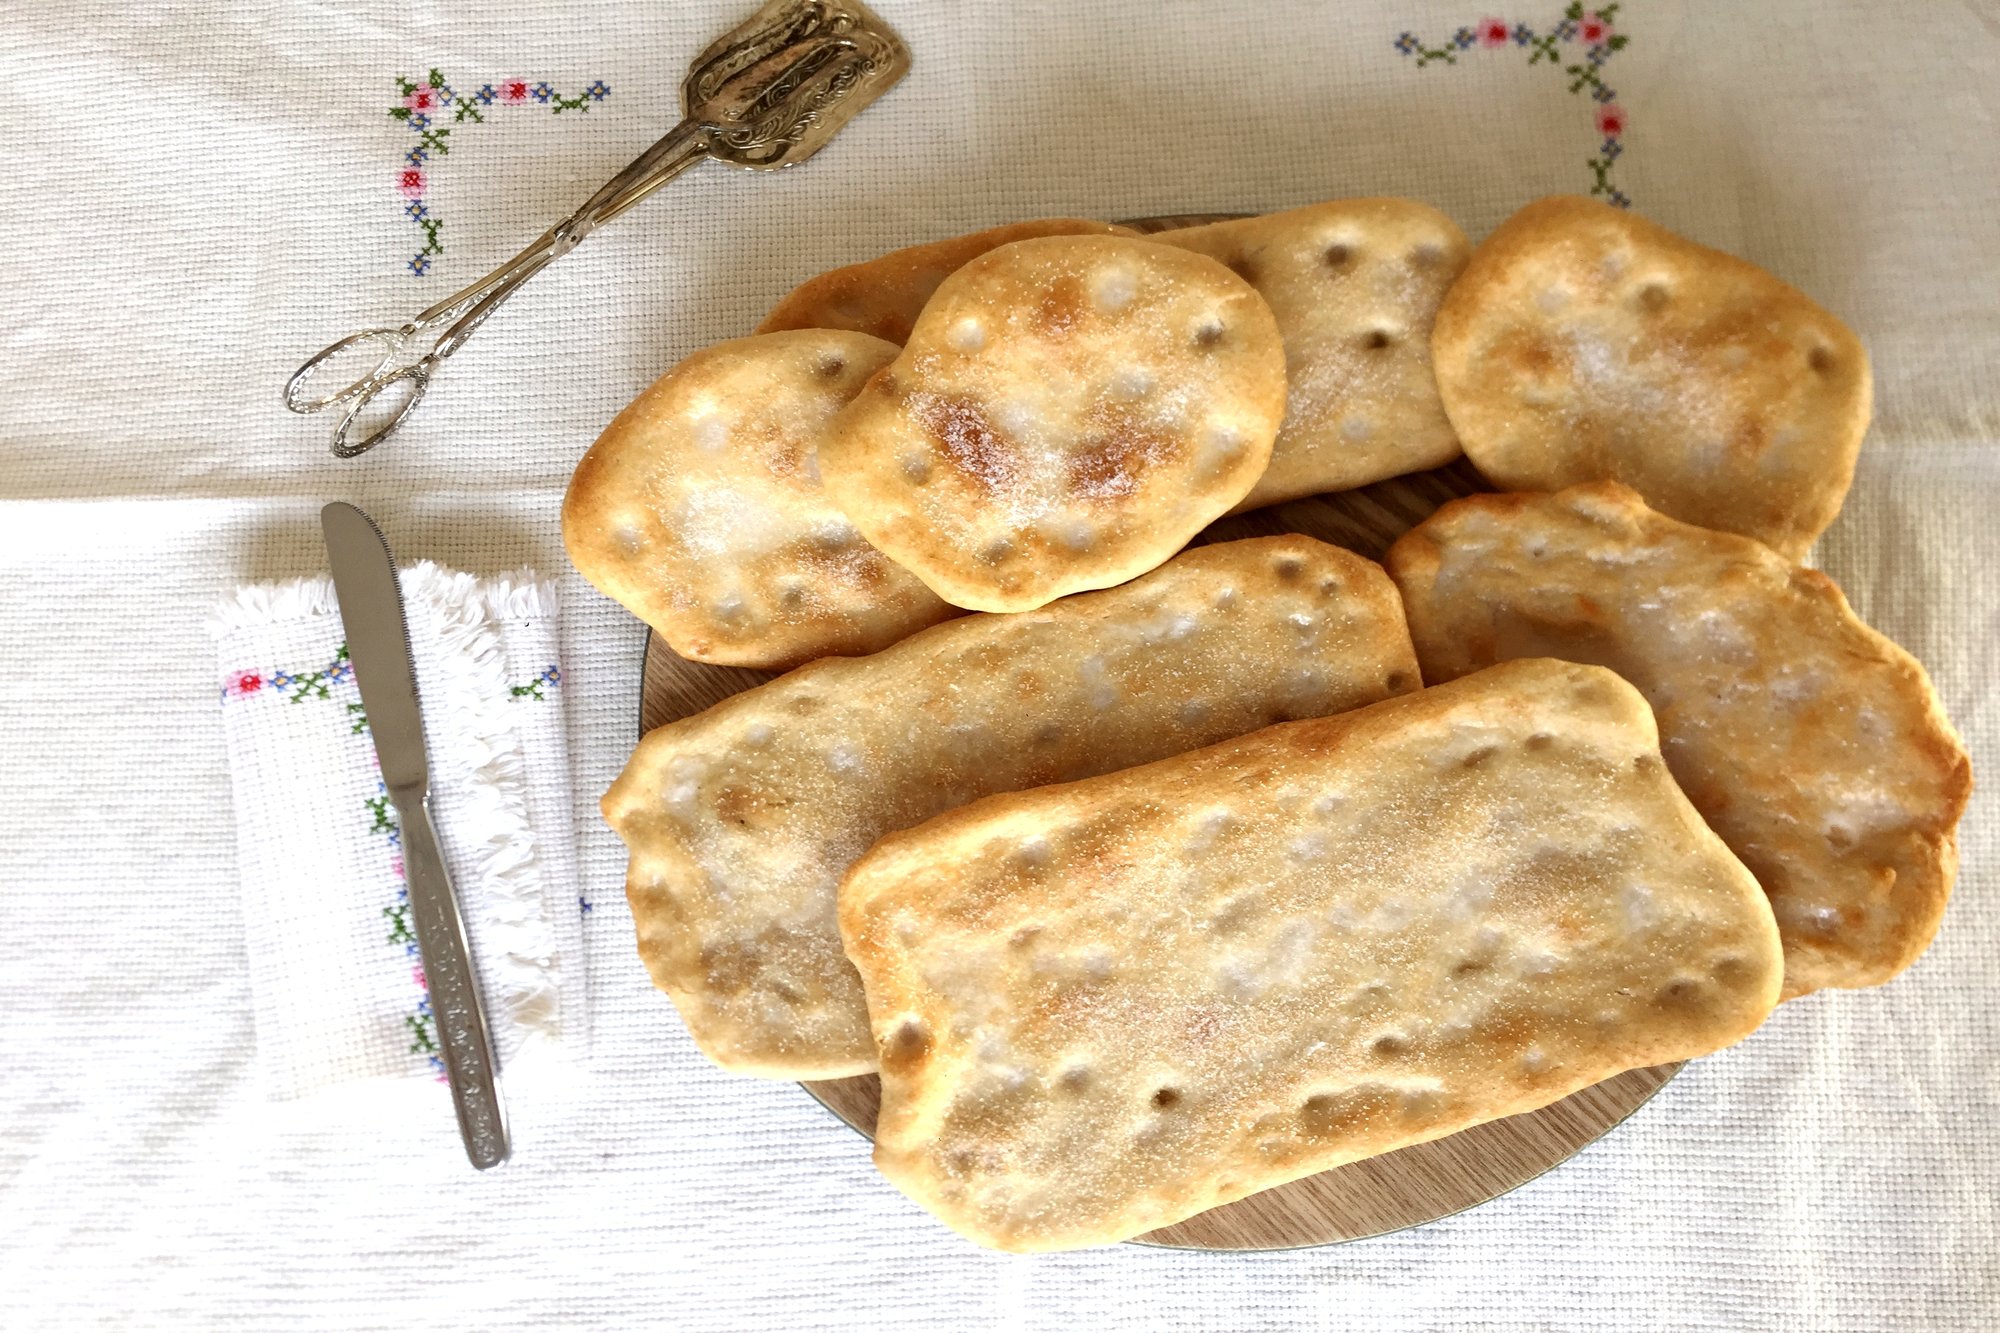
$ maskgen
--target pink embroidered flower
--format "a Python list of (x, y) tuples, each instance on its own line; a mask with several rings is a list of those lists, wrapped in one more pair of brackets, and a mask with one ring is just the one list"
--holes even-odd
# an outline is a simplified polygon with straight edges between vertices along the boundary
[(1479, 39), (1482, 45), (1489, 48), (1504, 46), (1509, 41), (1509, 28), (1504, 20), (1497, 18), (1487, 18), (1479, 21), (1478, 28)]
[(404, 96), (403, 105), (414, 114), (427, 116), (433, 114), (441, 104), (441, 97), (438, 90), (428, 83), (420, 83)]
[(405, 865), (402, 856), (392, 857), (391, 867), (394, 874), (400, 879), (406, 878)]
[(1600, 132), (1607, 137), (1614, 138), (1623, 134), (1627, 124), (1625, 114), (1621, 107), (1614, 103), (1601, 106), (1597, 113), (1597, 126)]
[(499, 85), (498, 93), (500, 102), (511, 104), (518, 104), (526, 102), (529, 96), (529, 86), (525, 80), (506, 80)]
[(415, 983), (419, 988), (428, 991), (428, 986), (426, 976), (423, 967), (419, 965), (412, 969), (412, 976)]
[(1579, 34), (1587, 43), (1596, 44), (1604, 40), (1610, 29), (1610, 22), (1597, 13), (1593, 12), (1585, 15), (1581, 21), (1578, 30)]
[(409, 198), (416, 199), (423, 195), (426, 183), (424, 174), (419, 168), (411, 167), (403, 170), (399, 173), (398, 184), (399, 191)]
[(229, 678), (226, 687), (227, 693), (240, 697), (255, 693), (262, 688), (264, 682), (262, 676), (252, 671), (241, 671)]

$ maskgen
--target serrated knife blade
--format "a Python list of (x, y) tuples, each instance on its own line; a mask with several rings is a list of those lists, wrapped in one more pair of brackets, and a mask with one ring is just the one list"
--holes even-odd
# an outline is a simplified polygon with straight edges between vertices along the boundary
[(467, 1156), (477, 1169), (486, 1170), (509, 1158), (510, 1146), (481, 999), (457, 900), (429, 812), (429, 764), (402, 597), (390, 548), (375, 522), (353, 505), (335, 501), (322, 508), (321, 523), (350, 658), (383, 778), (399, 820), (413, 925), (430, 995), (438, 1042)]

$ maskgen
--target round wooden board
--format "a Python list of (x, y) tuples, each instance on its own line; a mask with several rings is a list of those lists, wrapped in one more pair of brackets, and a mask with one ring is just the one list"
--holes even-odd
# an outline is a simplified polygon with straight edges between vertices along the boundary
[[(1463, 1211), (1520, 1186), (1555, 1167), (1616, 1126), (1653, 1096), (1680, 1068), (1675, 1064), (1628, 1071), (1534, 1112), (1483, 1124), (1450, 1136), (1347, 1165), (1244, 1198), (1138, 1238), (1143, 1243), (1210, 1250), (1272, 1250), (1338, 1243), (1400, 1230)], [(1290, 531), (1305, 533), (1379, 560), (1394, 539), (1450, 499), (1489, 488), (1463, 459), (1445, 468), (1393, 479), (1353, 491), (1301, 500), (1221, 520), (1196, 537), (1196, 544)], [(773, 673), (687, 662), (649, 633), (645, 650), (640, 717), (641, 734), (773, 678)], [(800, 1085), (862, 1135), (872, 1135), (880, 1099), (879, 1079), (868, 1075)], [(1144, 232), (1194, 225), (1232, 215), (1193, 215), (1128, 222)]]

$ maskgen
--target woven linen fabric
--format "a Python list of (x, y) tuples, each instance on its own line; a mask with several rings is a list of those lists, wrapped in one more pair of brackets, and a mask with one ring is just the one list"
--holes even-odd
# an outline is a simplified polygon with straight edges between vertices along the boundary
[[(876, 0), (914, 53), (910, 76), (800, 169), (763, 174), (703, 165), (591, 238), (517, 294), (445, 367), (405, 432), (357, 462), (327, 455), (328, 420), (285, 415), (277, 391), (305, 355), (354, 328), (395, 323), (496, 265), (668, 128), (686, 59), (751, 8), (749, 0), (305, 4), (297, 0), (152, 6), (77, 0), (8, 8), (0, 39), (10, 189), (0, 193), (0, 280), (10, 299), (0, 358), (0, 801), (11, 835), (0, 846), (0, 1324), (9, 1329), (1180, 1329), (1989, 1329), (2000, 1321), (2000, 695), (1990, 657), (2000, 637), (2000, 301), (2000, 17), (1993, 4), (1623, 2), (1594, 42), (1556, 0), (1513, 5), (1319, 0)], [(1366, 193), (1425, 199), (1478, 237), (1534, 196), (1595, 190), (1799, 285), (1860, 331), (1875, 361), (1878, 411), (1846, 509), (1814, 554), (1866, 617), (1930, 666), (1984, 783), (1962, 828), (1963, 874), (1935, 946), (1891, 986), (1788, 1003), (1744, 1045), (1695, 1063), (1627, 1123), (1556, 1171), (1489, 1205), (1400, 1235), (1294, 1254), (1210, 1255), (1130, 1247), (1029, 1259), (977, 1251), (878, 1180), (863, 1142), (792, 1085), (725, 1076), (701, 1058), (635, 958), (620, 847), (593, 807), (634, 743), (642, 630), (563, 571), (559, 704), (568, 729), (593, 1043), (582, 1072), (509, 1097), (515, 1160), (476, 1176), (435, 1105), (308, 1098), (274, 1111), (263, 1093), (209, 610), (225, 589), (317, 572), (319, 505), (352, 498), (412, 553), (461, 569), (565, 571), (556, 515), (569, 469), (613, 413), (682, 355), (750, 328), (782, 291), (828, 265), (1016, 217), (1261, 210)]]
[[(259, 1068), (270, 1096), (282, 1101), (359, 1081), (444, 1075), (437, 1029), (415, 935), (399, 820), (377, 763), (368, 719), (330, 579), (236, 589), (218, 608), (219, 698), (236, 816), (245, 944), (256, 1017)], [(588, 1048), (566, 729), (556, 691), (561, 687), (555, 589), (532, 575), (481, 580), (424, 561), (399, 573), (430, 761), (429, 809), (457, 892), (498, 1061), (508, 1080), (557, 1077)]]

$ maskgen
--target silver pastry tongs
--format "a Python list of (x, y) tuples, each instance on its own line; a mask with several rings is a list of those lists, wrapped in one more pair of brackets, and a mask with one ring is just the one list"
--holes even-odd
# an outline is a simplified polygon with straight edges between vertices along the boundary
[[(910, 65), (908, 51), (895, 33), (855, 0), (775, 0), (699, 54), (681, 84), (684, 119), (570, 214), (489, 275), (423, 311), (399, 328), (372, 328), (343, 337), (311, 358), (289, 379), (284, 392), (285, 406), (299, 414), (346, 406), (332, 437), (332, 453), (345, 459), (363, 453), (398, 428), (420, 401), (434, 372), (521, 286), (592, 233), (704, 158), (741, 167), (766, 170), (795, 165), (819, 150), (845, 123), (901, 78)], [(368, 371), (335, 392), (313, 395), (312, 382), (337, 364)], [(379, 421), (363, 426), (363, 416), (378, 397), (393, 393)]]

